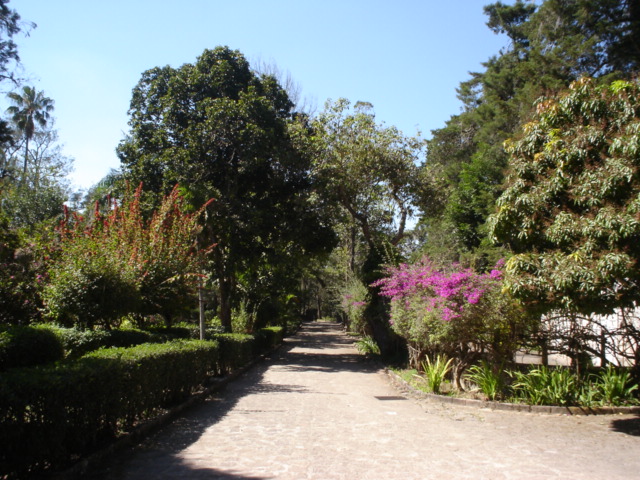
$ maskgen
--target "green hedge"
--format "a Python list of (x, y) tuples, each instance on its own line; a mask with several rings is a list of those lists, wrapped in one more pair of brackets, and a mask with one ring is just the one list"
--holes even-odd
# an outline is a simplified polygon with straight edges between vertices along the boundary
[(31, 473), (66, 465), (71, 459), (89, 452), (121, 431), (126, 430), (139, 421), (151, 417), (160, 409), (182, 400), (205, 382), (210, 375), (219, 372), (219, 343), (214, 341), (177, 341), (164, 344), (146, 344), (131, 348), (103, 349), (76, 360), (60, 362), (47, 367), (18, 368), (7, 371), (0, 376), (0, 446), (0, 478), (23, 478)]
[(220, 342), (220, 357), (221, 373), (228, 373), (249, 364), (253, 360), (256, 341), (254, 335), (244, 334), (238, 334), (227, 333), (223, 334), (217, 334), (213, 337)]
[(266, 327), (259, 330), (256, 334), (256, 345), (258, 349), (258, 354), (272, 350), (281, 344), (284, 338), (284, 328), (279, 326), (273, 326), (271, 327)]
[(64, 349), (61, 341), (53, 332), (46, 328), (27, 326), (15, 326), (6, 328), (0, 331), (0, 371), (11, 368), (33, 366), (57, 361), (63, 358), (64, 354)]

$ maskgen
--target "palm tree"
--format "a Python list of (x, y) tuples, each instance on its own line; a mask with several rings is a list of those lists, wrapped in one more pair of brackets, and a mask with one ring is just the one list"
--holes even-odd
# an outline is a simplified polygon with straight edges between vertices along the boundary
[(24, 135), (25, 141), (25, 152), (22, 183), (26, 181), (29, 147), (29, 142), (35, 132), (36, 123), (44, 128), (50, 117), (50, 114), (53, 110), (53, 100), (44, 96), (43, 91), (37, 92), (34, 87), (24, 86), (22, 90), (22, 94), (12, 92), (8, 94), (9, 99), (15, 104), (7, 109), (7, 113), (11, 115), (11, 118), (20, 132)]

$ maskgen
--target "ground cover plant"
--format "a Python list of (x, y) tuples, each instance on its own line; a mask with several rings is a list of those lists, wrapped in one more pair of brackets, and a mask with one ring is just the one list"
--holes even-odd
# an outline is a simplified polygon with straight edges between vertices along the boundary
[(580, 374), (566, 367), (531, 366), (523, 369), (495, 369), (486, 361), (471, 367), (464, 374), (465, 390), (451, 389), (443, 393), (439, 387), (442, 383), (451, 381), (451, 375), (441, 375), (446, 364), (442, 358), (423, 365), (422, 371), (411, 369), (394, 369), (397, 375), (415, 388), (427, 392), (467, 398), (534, 405), (597, 407), (626, 406), (639, 405), (638, 386), (634, 381), (628, 369), (617, 368), (610, 365), (597, 371)]

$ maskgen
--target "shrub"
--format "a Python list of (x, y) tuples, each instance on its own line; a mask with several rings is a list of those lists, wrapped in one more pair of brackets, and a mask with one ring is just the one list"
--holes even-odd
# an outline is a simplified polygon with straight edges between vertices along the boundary
[(380, 351), (379, 347), (373, 338), (369, 336), (364, 336), (355, 342), (356, 347), (358, 351), (362, 354), (367, 355), (380, 355)]
[(201, 341), (178, 341), (165, 344), (146, 344), (131, 348), (103, 349), (77, 360), (60, 362), (53, 366), (13, 369), (0, 376), (0, 451), (0, 478), (23, 478), (48, 468), (58, 468), (66, 465), (72, 458), (88, 453), (106, 439), (113, 438), (121, 430), (149, 417), (162, 408), (182, 399), (203, 384), (211, 373), (218, 369), (219, 347), (217, 342)]
[(61, 341), (53, 332), (45, 328), (26, 326), (15, 326), (6, 328), (0, 332), (0, 370), (5, 370), (9, 368), (31, 366), (52, 362), (62, 359), (64, 355), (64, 349)]
[(484, 354), (495, 364), (506, 364), (511, 361), (524, 336), (533, 325), (534, 319), (528, 315), (518, 303), (502, 293), (502, 274), (498, 266), (487, 274), (479, 274), (470, 269), (463, 269), (458, 265), (440, 269), (426, 257), (415, 264), (388, 268), (387, 277), (373, 284), (381, 288), (380, 294), (391, 299), (391, 313), (390, 322), (394, 331), (406, 340), (409, 348), (411, 366), (416, 367), (425, 355), (439, 351), (456, 359), (456, 374), (475, 361), (479, 355)]
[(128, 412), (125, 417), (134, 420), (143, 412), (151, 411), (156, 408), (174, 403), (188, 396), (195, 387), (203, 383), (209, 375), (217, 373), (219, 358), (219, 342), (193, 340), (189, 341), (178, 341), (162, 344), (144, 344), (131, 348), (115, 348), (98, 350), (87, 355), (82, 359), (100, 359), (117, 360), (122, 371), (122, 390), (128, 394), (122, 399), (124, 411)]
[(594, 385), (597, 392), (596, 397), (599, 402), (608, 405), (620, 405), (630, 403), (637, 403), (634, 397), (634, 393), (638, 388), (638, 384), (632, 384), (631, 377), (629, 371), (623, 370), (619, 370), (610, 365), (604, 370), (603, 370), (598, 377)]
[(162, 343), (179, 338), (173, 335), (159, 333), (135, 329), (97, 330), (82, 330), (75, 328), (67, 328), (50, 325), (44, 326), (56, 334), (63, 345), (66, 357), (78, 358), (88, 353), (102, 348), (123, 347), (129, 347), (146, 343)]
[(350, 332), (359, 333), (363, 333), (365, 329), (366, 321), (364, 316), (365, 308), (369, 299), (368, 289), (362, 282), (356, 279), (352, 279), (345, 287), (341, 299), (341, 308), (346, 318), (347, 327)]
[(270, 351), (274, 349), (282, 343), (284, 338), (284, 327), (272, 326), (270, 327), (266, 327), (258, 330), (255, 336), (257, 351), (259, 353)]
[(167, 318), (172, 318), (188, 309), (193, 303), (195, 289), (199, 281), (201, 253), (194, 246), (195, 236), (199, 230), (198, 220), (207, 204), (193, 214), (186, 214), (187, 207), (176, 186), (149, 219), (145, 220), (140, 203), (141, 187), (120, 204), (114, 201), (104, 216), (97, 207), (92, 222), (88, 225), (81, 217), (66, 215), (58, 230), (59, 235), (58, 248), (54, 251), (48, 266), (48, 282), (42, 293), (46, 317), (67, 326), (78, 325), (86, 328), (101, 325), (107, 327), (115, 326), (122, 317), (132, 313), (142, 315), (160, 314)]
[(256, 340), (254, 335), (244, 334), (223, 333), (225, 334), (216, 334), (214, 338), (220, 342), (220, 357), (221, 373), (227, 373), (242, 367), (250, 363), (253, 359), (253, 354)]

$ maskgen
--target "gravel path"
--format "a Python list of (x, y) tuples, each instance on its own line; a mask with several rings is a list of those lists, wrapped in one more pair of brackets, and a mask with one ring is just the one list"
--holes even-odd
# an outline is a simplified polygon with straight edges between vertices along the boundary
[(640, 418), (635, 415), (596, 416), (573, 416), (494, 411), (409, 398), (393, 388), (383, 371), (357, 354), (349, 337), (343, 334), (338, 323), (309, 323), (269, 359), (230, 384), (217, 396), (196, 407), (135, 449), (115, 459), (109, 468), (90, 476), (98, 480), (169, 479), (403, 479), (640, 479)]

